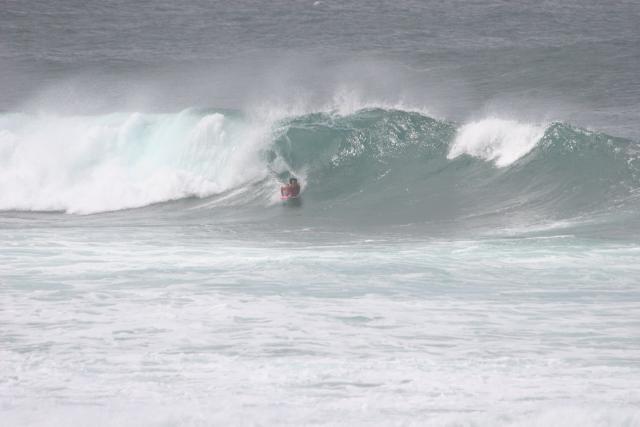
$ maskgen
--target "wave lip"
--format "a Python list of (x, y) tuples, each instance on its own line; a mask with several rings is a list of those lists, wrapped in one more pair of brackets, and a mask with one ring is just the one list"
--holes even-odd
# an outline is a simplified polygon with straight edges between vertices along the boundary
[(466, 154), (488, 161), (492, 161), (498, 167), (504, 167), (510, 165), (531, 151), (542, 138), (545, 132), (545, 127), (516, 121), (496, 118), (489, 118), (468, 123), (459, 128), (446, 158), (451, 160), (461, 155)]

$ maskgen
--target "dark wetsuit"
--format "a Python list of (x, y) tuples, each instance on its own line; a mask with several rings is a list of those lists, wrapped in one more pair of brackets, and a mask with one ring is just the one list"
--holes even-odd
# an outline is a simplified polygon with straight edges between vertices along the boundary
[(288, 187), (288, 192), (289, 196), (293, 197), (297, 197), (299, 195), (300, 191), (300, 185), (296, 182), (297, 183), (290, 184)]

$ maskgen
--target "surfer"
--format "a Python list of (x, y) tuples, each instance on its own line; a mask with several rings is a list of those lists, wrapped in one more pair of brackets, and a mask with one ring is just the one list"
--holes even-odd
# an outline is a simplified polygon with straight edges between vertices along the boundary
[(294, 198), (299, 196), (300, 190), (300, 186), (296, 178), (293, 177), (289, 179), (289, 183), (281, 187), (281, 196), (284, 197), (290, 197)]

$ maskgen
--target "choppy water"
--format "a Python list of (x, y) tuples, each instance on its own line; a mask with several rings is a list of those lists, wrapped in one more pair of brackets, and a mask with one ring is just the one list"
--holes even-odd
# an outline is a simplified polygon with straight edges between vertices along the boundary
[[(0, 413), (9, 425), (592, 425), (597, 426), (640, 425), (639, 148), (640, 95), (638, 89), (640, 10), (636, 2), (555, 4), (390, 2), (386, 3), (335, 2), (137, 3), (57, 2), (5, 2), (0, 11), (0, 108)], [(302, 203), (282, 205), (277, 187), (292, 174), (302, 181)]]

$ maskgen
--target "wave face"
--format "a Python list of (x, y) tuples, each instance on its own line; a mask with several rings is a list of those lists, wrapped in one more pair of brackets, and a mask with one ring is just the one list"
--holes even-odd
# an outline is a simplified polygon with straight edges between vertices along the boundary
[(511, 218), (513, 224), (573, 218), (624, 207), (632, 203), (639, 184), (638, 146), (631, 141), (581, 129), (560, 123), (541, 125), (490, 118), (462, 125), (436, 120), (418, 113), (395, 110), (369, 109), (346, 116), (316, 114), (296, 118), (286, 122), (286, 131), (275, 140), (272, 151), (295, 171), (302, 171), (307, 178), (306, 196), (322, 201), (333, 216), (343, 212), (361, 220), (388, 221), (400, 223), (458, 219), (504, 222), (505, 217)]
[(0, 210), (53, 210), (71, 213), (91, 213), (141, 207), (155, 203), (191, 197), (219, 199), (237, 189), (246, 195), (229, 201), (234, 207), (274, 205), (278, 184), (292, 174), (301, 178), (305, 203), (312, 205), (314, 214), (380, 223), (402, 223), (440, 220), (508, 217), (514, 220), (557, 220), (622, 209), (632, 203), (640, 182), (638, 148), (634, 142), (557, 123), (545, 125), (490, 118), (459, 125), (414, 112), (395, 109), (368, 108), (344, 115), (320, 112), (275, 119), (262, 119), (231, 111), (185, 111), (178, 114), (118, 114), (88, 117), (50, 117), (13, 114), (0, 117)]

